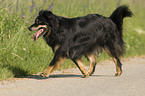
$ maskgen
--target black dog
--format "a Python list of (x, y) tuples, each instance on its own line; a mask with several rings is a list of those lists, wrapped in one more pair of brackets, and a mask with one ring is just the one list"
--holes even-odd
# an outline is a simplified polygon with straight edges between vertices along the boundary
[[(38, 37), (43, 36), (47, 43), (52, 49), (54, 53), (54, 57), (53, 59), (46, 70), (40, 75), (43, 77), (48, 77), (53, 70), (58, 66), (63, 63), (64, 63), (65, 59), (71, 59), (76, 65), (79, 68), (83, 75), (83, 77), (88, 77), (88, 76), (93, 74), (95, 70), (96, 61), (97, 55), (101, 50), (105, 50), (113, 59), (116, 65), (116, 69), (117, 73), (114, 75), (119, 76), (122, 74), (122, 69), (121, 67), (122, 65), (119, 58), (121, 56), (125, 49), (124, 47), (124, 43), (122, 33), (123, 18), (126, 17), (131, 17), (133, 14), (129, 8), (127, 8), (129, 7), (124, 5), (119, 7), (114, 11), (110, 17), (105, 17), (98, 14), (90, 14), (86, 16), (82, 17), (72, 18), (66, 18), (59, 16), (54, 15), (51, 11), (48, 11), (44, 10), (40, 11), (38, 16), (35, 20), (35, 23), (29, 27), (30, 32), (31, 31), (35, 30), (39, 30), (38, 31), (33, 38), (34, 42)], [(81, 60), (82, 55), (86, 56), (90, 62), (90, 66), (88, 71), (86, 71)]]

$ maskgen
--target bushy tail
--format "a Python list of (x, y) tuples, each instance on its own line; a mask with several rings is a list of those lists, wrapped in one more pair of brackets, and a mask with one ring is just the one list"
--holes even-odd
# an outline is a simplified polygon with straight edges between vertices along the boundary
[(132, 11), (127, 7), (129, 6), (123, 5), (119, 7), (112, 13), (111, 17), (110, 15), (110, 19), (112, 19), (112, 20), (117, 26), (119, 31), (122, 33), (122, 29), (124, 29), (122, 27), (123, 23), (123, 19), (126, 17), (132, 17), (133, 15)]

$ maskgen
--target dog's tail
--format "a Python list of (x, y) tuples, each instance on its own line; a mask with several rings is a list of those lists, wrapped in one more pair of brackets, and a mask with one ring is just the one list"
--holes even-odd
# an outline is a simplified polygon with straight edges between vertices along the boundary
[(119, 7), (112, 13), (112, 15), (108, 18), (112, 19), (112, 20), (117, 26), (118, 30), (122, 33), (122, 29), (124, 29), (122, 27), (123, 23), (123, 19), (126, 17), (132, 17), (133, 15), (132, 11), (127, 7), (129, 6), (123, 5)]

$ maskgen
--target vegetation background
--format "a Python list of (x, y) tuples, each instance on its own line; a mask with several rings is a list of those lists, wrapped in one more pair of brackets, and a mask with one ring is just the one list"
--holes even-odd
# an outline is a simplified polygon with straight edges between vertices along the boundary
[[(133, 18), (126, 18), (124, 21), (124, 39), (126, 43), (126, 52), (123, 57), (123, 58), (143, 55), (145, 54), (145, 23), (144, 25), (145, 19), (145, 1), (143, 0), (0, 0), (0, 80), (2, 80), (15, 77), (20, 77), (34, 74), (35, 73), (43, 71), (50, 62), (53, 56), (53, 52), (52, 52), (50, 47), (46, 45), (45, 41), (41, 38), (35, 42), (32, 41), (32, 38), (33, 32), (30, 32), (27, 28), (33, 23), (35, 18), (40, 10), (43, 9), (50, 10), (55, 14), (57, 15), (71, 18), (72, 17), (83, 16), (92, 13), (100, 14), (109, 17), (114, 10), (120, 5), (124, 5), (124, 4), (128, 5), (134, 14)], [(61, 69), (66, 68), (70, 68), (76, 66), (69, 60), (67, 60), (63, 66), (62, 65)], [(105, 53), (103, 53), (98, 55), (98, 61), (109, 59), (112, 59)], [(85, 64), (88, 65), (88, 63), (86, 59), (83, 60), (87, 63)]]

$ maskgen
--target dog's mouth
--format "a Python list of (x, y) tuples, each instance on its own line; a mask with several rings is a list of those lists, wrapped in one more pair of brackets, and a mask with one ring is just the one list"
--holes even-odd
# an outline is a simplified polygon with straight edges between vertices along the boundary
[(34, 41), (38, 40), (36, 39), (42, 36), (46, 33), (48, 28), (47, 29), (47, 25), (40, 25), (36, 26), (36, 24), (31, 25), (28, 29), (31, 31), (39, 30), (35, 33), (34, 33), (33, 37), (33, 41)]
[(34, 32), (33, 41), (36, 41), (36, 39), (42, 36), (46, 33), (46, 28), (39, 28), (37, 32), (35, 34)]

